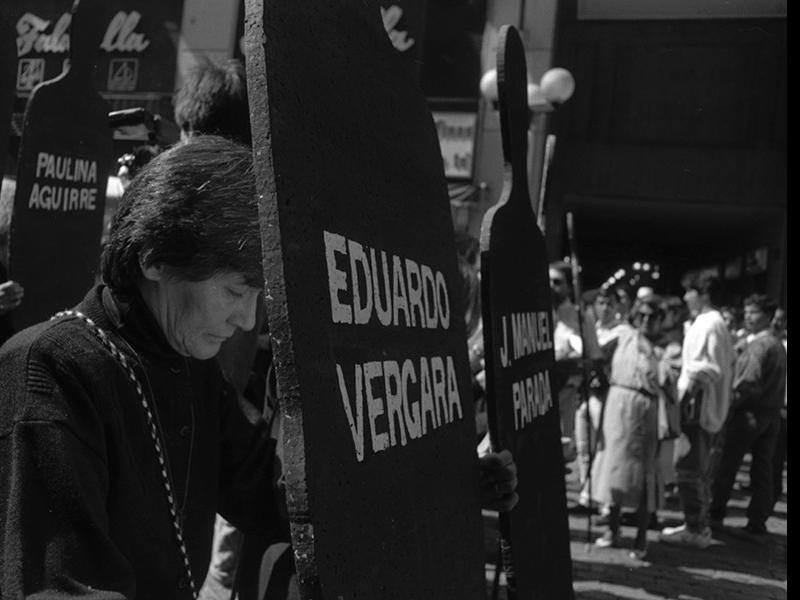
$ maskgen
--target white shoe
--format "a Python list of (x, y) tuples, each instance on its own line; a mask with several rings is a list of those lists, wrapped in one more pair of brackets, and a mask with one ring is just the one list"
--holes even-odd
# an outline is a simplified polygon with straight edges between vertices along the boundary
[(703, 530), (699, 532), (689, 529), (686, 524), (676, 527), (667, 527), (662, 530), (659, 537), (660, 541), (669, 544), (692, 547), (703, 549), (707, 548), (710, 544), (712, 540), (711, 530), (707, 527)]

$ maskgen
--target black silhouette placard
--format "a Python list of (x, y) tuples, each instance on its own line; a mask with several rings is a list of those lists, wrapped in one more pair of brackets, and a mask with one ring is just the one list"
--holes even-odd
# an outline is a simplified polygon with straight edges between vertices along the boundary
[(553, 339), (553, 314), (545, 243), (532, 208), (527, 179), (526, 162), (529, 109), (527, 103), (527, 74), (524, 49), (518, 33), (512, 26), (504, 26), (500, 31), (497, 60), (498, 88), (503, 150), (506, 167), (504, 186), (500, 201), (485, 214), (481, 231), (481, 270), (482, 306), (490, 435), (495, 449), (511, 449), (518, 468), (520, 502), (510, 513), (500, 515), (504, 560), (510, 597), (561, 600), (573, 598), (568, 525), (558, 406), (549, 371), (554, 362)]
[(295, 561), (304, 598), (334, 599), (485, 598), (485, 579), (474, 418), (460, 285), (447, 192), (437, 136), (424, 97), (386, 33), (378, 3), (352, 0), (307, 3), (285, 0), (247, 0), (245, 26), (249, 93), (267, 290), (267, 307), (285, 426), (286, 484)]
[(57, 311), (70, 307), (80, 300), (94, 281), (98, 268), (107, 181), (112, 161), (112, 134), (108, 124), (109, 107), (94, 88), (92, 74), (103, 32), (102, 0), (79, 0), (74, 3), (70, 31), (70, 60), (68, 68), (59, 77), (35, 87), (29, 99), (24, 117), (11, 231), (9, 272), (12, 278), (25, 286), (25, 300), (13, 314), (15, 326), (21, 328), (48, 318)]
[(14, 32), (13, 28), (4, 15), (2, 7), (0, 10), (0, 181), (5, 173), (5, 166), (8, 153), (8, 143), (15, 90), (14, 84), (17, 58)]

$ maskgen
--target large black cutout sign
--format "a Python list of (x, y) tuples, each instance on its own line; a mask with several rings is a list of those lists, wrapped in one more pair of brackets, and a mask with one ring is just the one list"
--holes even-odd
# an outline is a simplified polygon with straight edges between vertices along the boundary
[(92, 71), (103, 33), (102, 0), (75, 0), (70, 30), (70, 68), (59, 77), (39, 85), (33, 90), (25, 112), (11, 231), (9, 275), (25, 287), (25, 300), (13, 313), (15, 327), (20, 328), (48, 318), (54, 313), (75, 304), (92, 284), (99, 266), (99, 255), (108, 172), (112, 161), (112, 135), (108, 123), (108, 105), (93, 88)]
[(495, 449), (511, 449), (518, 468), (520, 502), (511, 512), (500, 516), (501, 532), (506, 545), (504, 560), (510, 592), (520, 598), (564, 600), (573, 597), (568, 525), (558, 406), (551, 385), (549, 371), (554, 361), (552, 307), (545, 243), (531, 206), (526, 173), (528, 113), (526, 84), (527, 78), (524, 50), (517, 31), (509, 26), (503, 26), (499, 39), (497, 64), (499, 101), (506, 176), (501, 199), (484, 217), (481, 234), (482, 303), (490, 433)]
[(267, 306), (285, 422), (287, 499), (298, 575), (305, 598), (371, 599), (485, 598), (485, 582), (474, 421), (460, 286), (448, 200), (437, 136), (423, 96), (386, 34), (377, 3), (351, 0), (303, 3), (291, 0), (247, 0), (245, 29), (249, 91), (267, 287)]

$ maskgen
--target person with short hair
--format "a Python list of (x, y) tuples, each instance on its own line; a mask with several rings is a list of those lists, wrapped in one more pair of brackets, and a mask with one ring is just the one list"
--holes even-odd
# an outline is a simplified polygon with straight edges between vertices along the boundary
[(744, 324), (748, 331), (746, 346), (737, 359), (733, 387), (733, 395), (719, 467), (712, 488), (711, 519), (714, 526), (722, 526), (736, 476), (747, 451), (751, 453), (750, 477), (751, 497), (746, 513), (748, 520), (745, 529), (749, 534), (760, 535), (767, 533), (766, 522), (772, 511), (774, 500), (773, 477), (773, 455), (780, 435), (780, 419), (786, 391), (786, 351), (770, 326), (778, 304), (772, 299), (762, 294), (754, 294), (744, 300)]
[(237, 59), (230, 59), (220, 64), (205, 58), (189, 71), (180, 89), (175, 96), (175, 106), (174, 113), (175, 123), (180, 127), (182, 140), (194, 134), (208, 134), (219, 135), (247, 145), (251, 145), (251, 135), (246, 75), (243, 63)]
[(711, 457), (716, 435), (723, 428), (729, 408), (732, 377), (733, 351), (730, 335), (718, 309), (721, 292), (720, 280), (715, 275), (705, 274), (694, 278), (687, 284), (684, 300), (694, 319), (685, 336), (682, 349), (681, 371), (677, 383), (678, 398), (684, 406), (695, 405), (697, 419), (682, 419), (675, 464), (682, 507), (685, 521), (681, 526), (664, 528), (659, 536), (663, 543), (702, 548), (707, 548), (712, 539), (709, 519), (710, 485), (712, 461)]

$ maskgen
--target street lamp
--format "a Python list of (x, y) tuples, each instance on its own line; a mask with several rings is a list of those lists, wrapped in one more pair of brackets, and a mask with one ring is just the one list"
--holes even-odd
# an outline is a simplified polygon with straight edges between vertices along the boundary
[[(544, 222), (543, 207), (540, 197), (543, 192), (542, 183), (546, 150), (546, 121), (547, 115), (570, 98), (574, 92), (575, 82), (571, 73), (563, 68), (554, 68), (545, 72), (538, 84), (530, 81), (527, 86), (529, 108), (531, 112), (531, 125), (529, 129), (529, 146), (531, 150), (528, 155), (528, 175), (532, 206), (541, 227), (544, 231)], [(498, 94), (496, 69), (491, 69), (484, 74), (480, 82), (480, 88), (482, 95), (492, 108), (497, 109)]]

